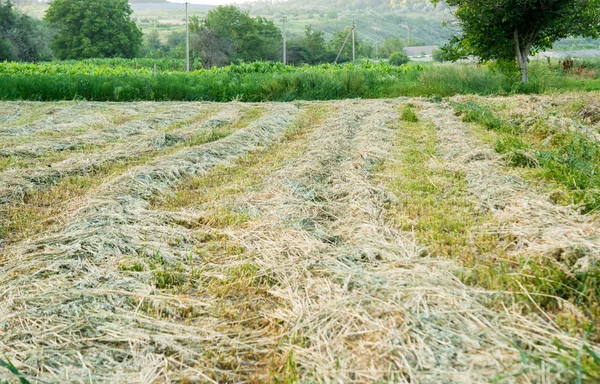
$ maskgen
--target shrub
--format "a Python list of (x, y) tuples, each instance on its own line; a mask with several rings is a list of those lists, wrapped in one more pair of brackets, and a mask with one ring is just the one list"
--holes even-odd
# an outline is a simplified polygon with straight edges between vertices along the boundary
[(409, 62), (410, 60), (406, 53), (402, 52), (396, 52), (389, 56), (389, 62), (391, 65), (400, 66), (405, 64)]
[(441, 50), (437, 49), (432, 52), (432, 59), (437, 62), (442, 62), (446, 61), (446, 58), (444, 52)]

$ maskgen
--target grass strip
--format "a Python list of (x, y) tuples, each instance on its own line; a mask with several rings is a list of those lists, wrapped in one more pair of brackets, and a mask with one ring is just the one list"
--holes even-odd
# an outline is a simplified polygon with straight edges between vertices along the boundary
[(89, 191), (98, 186), (121, 175), (133, 167), (141, 165), (154, 159), (158, 156), (162, 156), (177, 152), (183, 148), (201, 145), (221, 139), (246, 126), (263, 115), (267, 111), (262, 107), (252, 107), (243, 112), (242, 118), (231, 124), (226, 124), (201, 133), (183, 142), (177, 143), (172, 147), (159, 148), (143, 155), (107, 163), (93, 169), (88, 174), (68, 176), (60, 179), (50, 188), (27, 193), (21, 203), (8, 205), (0, 208), (0, 240), (11, 243), (40, 232), (57, 222), (58, 218), (64, 211), (64, 205), (67, 201), (85, 196)]
[[(480, 210), (472, 202), (467, 189), (468, 185), (464, 175), (447, 169), (436, 158), (437, 138), (435, 128), (427, 123), (398, 122), (393, 161), (380, 164), (377, 173), (382, 183), (397, 196), (398, 200), (389, 204), (386, 218), (390, 224), (401, 230), (414, 233), (420, 243), (426, 245), (431, 255), (454, 260), (464, 268), (457, 271), (460, 278), (467, 284), (503, 293), (489, 303), (493, 306), (511, 306), (515, 304), (534, 312), (541, 310), (554, 316), (556, 323), (571, 334), (581, 338), (588, 329), (590, 340), (599, 341), (600, 318), (599, 293), (600, 267), (581, 274), (575, 274), (568, 271), (559, 263), (511, 253), (511, 247), (515, 239), (503, 232), (501, 223), (496, 223), (491, 215)], [(577, 353), (557, 344), (557, 355), (576, 377), (578, 372), (591, 382), (600, 378), (600, 365), (590, 353), (582, 353), (579, 359), (574, 358)], [(583, 319), (565, 308), (564, 302), (572, 303), (586, 315)], [(532, 351), (523, 348), (522, 352), (529, 360), (539, 363)]]
[(539, 124), (533, 128), (527, 129), (513, 123), (507, 119), (498, 116), (487, 106), (478, 104), (472, 101), (468, 101), (464, 103), (452, 103), (457, 115), (462, 116), (463, 121), (477, 123), (487, 129), (497, 133), (494, 146), (497, 152), (503, 155), (510, 165), (517, 167), (539, 168), (541, 174), (545, 179), (563, 185), (568, 191), (568, 202), (577, 205), (583, 213), (597, 212), (600, 208), (600, 145), (597, 141), (591, 140), (582, 133), (574, 131), (555, 132), (551, 129), (541, 129)]

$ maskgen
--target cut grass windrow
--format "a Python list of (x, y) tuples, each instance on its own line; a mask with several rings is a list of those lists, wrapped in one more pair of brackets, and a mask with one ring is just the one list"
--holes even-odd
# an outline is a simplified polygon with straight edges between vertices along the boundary
[[(458, 260), (466, 268), (459, 274), (466, 283), (506, 294), (497, 297), (490, 305), (511, 308), (526, 307), (528, 313), (535, 313), (563, 331), (577, 338), (598, 342), (600, 336), (596, 331), (600, 324), (598, 270), (593, 264), (589, 269), (577, 269), (577, 262), (586, 257), (586, 252), (596, 252), (594, 244), (584, 234), (587, 228), (569, 229), (580, 235), (568, 237), (572, 245), (554, 238), (554, 243), (535, 245), (540, 240), (530, 237), (526, 223), (521, 217), (529, 212), (515, 212), (516, 216), (499, 212), (512, 212), (511, 205), (524, 198), (521, 192), (510, 191), (511, 185), (516, 181), (489, 168), (496, 165), (482, 147), (477, 154), (472, 148), (461, 143), (469, 139), (454, 129), (458, 126), (445, 119), (439, 119), (438, 131), (428, 124), (411, 124), (400, 132), (398, 139), (402, 144), (398, 162), (386, 167), (384, 174), (396, 173), (401, 176), (387, 183), (401, 198), (390, 212), (391, 220), (404, 230), (412, 230), (428, 247), (431, 254)], [(550, 357), (563, 363), (571, 372), (561, 380), (575, 379), (580, 372), (590, 382), (600, 378), (600, 367), (591, 353), (581, 353), (554, 340), (557, 349)], [(539, 205), (537, 215), (528, 216), (530, 220), (553, 220), (547, 214), (556, 214), (554, 210), (547, 212), (548, 206)], [(536, 355), (535, 348), (521, 348), (525, 355), (539, 364), (548, 362)], [(566, 236), (561, 233), (564, 217), (554, 223), (556, 229), (548, 228), (549, 236)], [(494, 201), (493, 209), (481, 209), (473, 198), (474, 193), (480, 201)], [(484, 193), (475, 193), (473, 183), (478, 183)], [(564, 226), (582, 225), (577, 221)], [(540, 195), (531, 197), (537, 200), (545, 199)], [(447, 159), (439, 159), (440, 151)], [(511, 199), (506, 195), (512, 193), (515, 197)], [(441, 140), (448, 142), (440, 147)], [(447, 169), (443, 163), (450, 163)]]
[(0, 240), (11, 243), (28, 236), (32, 236), (60, 220), (59, 217), (64, 214), (65, 203), (84, 196), (96, 187), (123, 174), (132, 168), (146, 163), (158, 157), (174, 153), (187, 147), (192, 147), (212, 142), (226, 137), (237, 130), (242, 129), (262, 115), (266, 111), (261, 106), (245, 110), (240, 119), (230, 124), (219, 125), (208, 130), (203, 129), (186, 140), (176, 143), (172, 146), (147, 150), (142, 154), (131, 153), (125, 159), (108, 162), (92, 169), (81, 175), (74, 175), (60, 178), (54, 185), (47, 189), (38, 189), (24, 194), (21, 202), (0, 205), (0, 216), (2, 220), (0, 226)]
[[(266, 117), (256, 113), (248, 125), (219, 140), (178, 150), (150, 160), (96, 187), (81, 205), (66, 213), (65, 225), (26, 241), (8, 245), (1, 260), (4, 273), (0, 275), (4, 288), (0, 310), (13, 331), (34, 320), (36, 325), (25, 332), (2, 338), (0, 346), (12, 360), (16, 356), (19, 370), (33, 376), (46, 376), (51, 381), (67, 381), (66, 377), (87, 377), (90, 367), (112, 366), (107, 370), (92, 374), (108, 381), (136, 382), (160, 374), (177, 381), (186, 381), (190, 377), (210, 382), (215, 380), (195, 368), (210, 357), (221, 363), (214, 367), (215, 374), (226, 373), (227, 380), (231, 380), (230, 365), (236, 362), (229, 357), (218, 358), (221, 350), (256, 353), (255, 343), (245, 344), (230, 338), (220, 327), (223, 323), (210, 320), (204, 326), (194, 317), (220, 308), (230, 314), (224, 319), (235, 324), (242, 307), (228, 308), (227, 296), (244, 288), (245, 276), (252, 276), (257, 268), (246, 262), (227, 266), (232, 275), (229, 281), (235, 289), (223, 288), (223, 276), (202, 274), (202, 282), (213, 286), (210, 291), (224, 298), (220, 305), (207, 304), (203, 297), (191, 295), (179, 297), (176, 292), (187, 282), (193, 283), (202, 269), (193, 267), (193, 273), (183, 275), (180, 271), (195, 260), (205, 262), (200, 253), (194, 254), (194, 247), (222, 241), (224, 245), (209, 247), (208, 257), (234, 257), (245, 251), (221, 234), (208, 232), (196, 239), (170, 212), (155, 212), (147, 209), (149, 200), (176, 187), (187, 178), (206, 173), (218, 165), (264, 147), (283, 136), (298, 110), (293, 105), (268, 105), (270, 112)], [(40, 338), (45, 338), (46, 349), (61, 348), (61, 353), (42, 352), (33, 346), (38, 345)], [(256, 301), (252, 297), (246, 305), (249, 312)], [(256, 329), (263, 329), (266, 323), (257, 321)], [(261, 276), (249, 280), (261, 285)], [(32, 362), (40, 359), (45, 361), (40, 367)], [(75, 342), (79, 348), (63, 348)], [(46, 299), (57, 293), (57, 300)], [(53, 328), (51, 335), (44, 330)], [(136, 259), (141, 254), (143, 263)]]
[(509, 164), (518, 167), (539, 168), (540, 174), (548, 180), (563, 185), (568, 191), (568, 202), (575, 204), (585, 213), (595, 212), (600, 209), (600, 143), (580, 132), (567, 130), (558, 132), (540, 122), (529, 127), (522, 127), (504, 118), (498, 116), (487, 106), (478, 104), (472, 101), (461, 103), (453, 102), (454, 110), (466, 122), (474, 122), (496, 133), (495, 150), (506, 158)]
[[(541, 294), (530, 287), (539, 284), (548, 289), (542, 274), (530, 279), (533, 261), (551, 259), (544, 251), (559, 249), (546, 244), (556, 233), (563, 237), (561, 257), (571, 255), (572, 245), (596, 246), (581, 241), (593, 225), (574, 221), (569, 208), (552, 211), (527, 184), (507, 172), (494, 151), (473, 140), (468, 129), (445, 104), (430, 104), (420, 100), (349, 100), (332, 103), (264, 104), (239, 130), (211, 118), (197, 146), (176, 142), (173, 149), (107, 176), (81, 196), (65, 200), (48, 219), (62, 221), (2, 247), (0, 279), (0, 348), (24, 379), (53, 382), (88, 381), (140, 383), (156, 382), (259, 383), (325, 382), (473, 383), (486, 382), (593, 382), (599, 350), (594, 332), (578, 332), (581, 326), (591, 324), (591, 317), (566, 298)], [(231, 103), (218, 113), (242, 116), (243, 104)], [(0, 368), (0, 380), (16, 380), (11, 372)], [(561, 261), (539, 265), (537, 269), (553, 271)], [(190, 127), (181, 125), (168, 132), (179, 135)], [(510, 284), (524, 286), (508, 292)]]

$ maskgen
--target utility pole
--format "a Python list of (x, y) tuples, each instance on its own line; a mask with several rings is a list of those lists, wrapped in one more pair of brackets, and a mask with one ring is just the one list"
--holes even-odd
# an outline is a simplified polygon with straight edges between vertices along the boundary
[(337, 64), (338, 60), (341, 55), (341, 54), (353, 31), (350, 31), (347, 36), (343, 43), (342, 47), (341, 47), (339, 52), (335, 60), (335, 64)]
[(378, 51), (378, 40), (375, 40), (375, 49), (376, 53), (375, 51), (376, 60), (380, 59), (379, 58)]
[(189, 72), (190, 68), (190, 59), (189, 32), (189, 28), (188, 7), (188, 2), (185, 3), (186, 13), (186, 72)]
[(357, 61), (356, 60), (355, 47), (355, 24), (353, 21), (352, 26), (352, 30), (351, 28), (352, 36), (352, 48), (353, 62)]
[(286, 65), (287, 65), (287, 53), (286, 42), (287, 38), (286, 33), (286, 24), (287, 18), (285, 15), (282, 19), (283, 23), (283, 64)]

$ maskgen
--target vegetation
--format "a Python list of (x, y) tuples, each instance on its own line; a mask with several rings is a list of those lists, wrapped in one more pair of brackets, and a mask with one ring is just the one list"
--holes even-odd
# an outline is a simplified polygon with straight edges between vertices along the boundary
[(451, 43), (464, 55), (476, 55), (482, 60), (499, 60), (517, 62), (520, 71), (522, 83), (528, 83), (528, 62), (530, 54), (541, 49), (549, 49), (557, 40), (571, 36), (584, 36), (597, 37), (600, 30), (600, 3), (596, 0), (583, 1), (561, 0), (530, 0), (522, 1), (510, 0), (500, 3), (471, 0), (445, 0), (448, 5), (454, 8), (462, 33), (454, 37)]
[(101, 101), (165, 100), (250, 101), (331, 100), (347, 98), (374, 98), (408, 96), (449, 96), (459, 94), (474, 94), (485, 95), (496, 94), (557, 92), (573, 90), (600, 90), (600, 82), (597, 78), (594, 61), (585, 62), (586, 72), (563, 71), (563, 67), (539, 62), (532, 66), (532, 80), (527, 86), (517, 86), (501, 73), (488, 67), (465, 64), (432, 64), (410, 63), (399, 67), (386, 63), (364, 62), (360, 64), (325, 64), (313, 66), (286, 66), (280, 63), (259, 62), (197, 70), (190, 73), (183, 73), (184, 60), (152, 59), (92, 59), (79, 62), (73, 61), (45, 63), (0, 63), (0, 100), (64, 100), (83, 99)]
[(305, 27), (304, 36), (300, 38), (291, 39), (287, 44), (287, 57), (288, 63), (293, 65), (310, 64), (312, 65), (322, 63), (333, 62), (336, 57), (336, 52), (332, 51), (326, 42), (323, 31), (314, 30), (310, 25)]
[(458, 114), (462, 116), (464, 121), (478, 123), (488, 129), (498, 132), (499, 135), (494, 144), (496, 151), (504, 155), (510, 164), (517, 167), (538, 168), (543, 177), (562, 185), (567, 189), (566, 195), (557, 196), (562, 199), (574, 204), (586, 213), (600, 210), (600, 145), (596, 140), (588, 138), (580, 132), (576, 131), (557, 132), (540, 121), (532, 126), (524, 127), (499, 116), (488, 107), (469, 101), (465, 103), (455, 103), (454, 107)]
[(51, 3), (44, 19), (56, 30), (52, 42), (52, 47), (59, 59), (74, 59), (112, 57), (135, 57), (141, 48), (142, 38), (142, 33), (130, 18), (132, 11), (127, 0), (107, 0), (90, 2), (85, 0), (56, 0)]
[(252, 18), (245, 12), (234, 6), (220, 6), (208, 12), (206, 18), (201, 21), (196, 17), (192, 18), (190, 30), (195, 34), (193, 46), (198, 56), (202, 58), (204, 67), (210, 68), (214, 65), (223, 65), (234, 62), (243, 61), (250, 62), (259, 60), (278, 61), (281, 56), (282, 38), (281, 31), (271, 21), (261, 17)]
[[(432, 255), (447, 257), (464, 265), (466, 269), (459, 272), (463, 280), (470, 285), (482, 286), (495, 292), (516, 293), (514, 297), (495, 298), (491, 304), (504, 310), (518, 300), (530, 311), (543, 313), (569, 332), (584, 339), (597, 341), (600, 337), (597, 326), (600, 321), (600, 313), (598, 305), (600, 298), (600, 269), (597, 263), (593, 263), (589, 269), (572, 272), (574, 263), (584, 256), (586, 251), (582, 248), (564, 249), (562, 254), (557, 256), (540, 255), (536, 252), (528, 253), (512, 252), (512, 247), (517, 241), (490, 212), (482, 212), (469, 193), (469, 181), (465, 170), (441, 166), (444, 162), (439, 156), (441, 138), (437, 137), (435, 126), (430, 123), (422, 122), (403, 124), (397, 135), (396, 160), (382, 165), (379, 170), (385, 185), (399, 197), (399, 201), (390, 204), (387, 214), (389, 220), (403, 230), (413, 233)], [(555, 341), (557, 354), (570, 372), (571, 378), (579, 377), (582, 382), (596, 382), (600, 377), (600, 361), (594, 351), (583, 350), (576, 356), (569, 356), (570, 352)], [(489, 129), (503, 129), (495, 123), (490, 124), (489, 115), (481, 112), (484, 107), (471, 103), (454, 103), (455, 110), (467, 121), (475, 120)], [(516, 346), (533, 365), (542, 363), (530, 355), (531, 350)], [(564, 309), (564, 302), (585, 313), (585, 317)], [(410, 106), (404, 105), (403, 114)], [(565, 377), (561, 382), (571, 382)], [(483, 172), (481, 167), (474, 172)], [(446, 119), (442, 124), (450, 124)]]
[(403, 44), (400, 38), (396, 37), (387, 37), (384, 41), (381, 47), (380, 52), (381, 57), (386, 58), (390, 58), (393, 53), (399, 52), (403, 52)]
[(403, 52), (396, 52), (391, 55), (390, 54), (389, 60), (388, 60), (391, 65), (400, 66), (405, 64), (409, 62), (410, 60), (408, 56)]
[(16, 11), (13, 6), (11, 0), (0, 0), (0, 61), (8, 60), (13, 61), (32, 61), (49, 59), (50, 55), (47, 37), (49, 32), (42, 22), (33, 19)]

